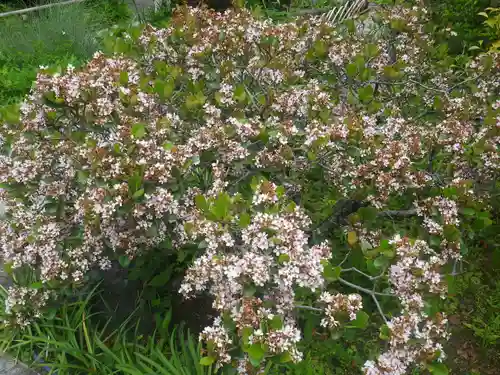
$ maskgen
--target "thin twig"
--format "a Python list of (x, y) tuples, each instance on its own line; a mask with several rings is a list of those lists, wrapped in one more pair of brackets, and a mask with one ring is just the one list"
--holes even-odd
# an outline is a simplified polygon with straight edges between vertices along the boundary
[(417, 215), (417, 210), (415, 209), (409, 209), (407, 210), (391, 210), (383, 211), (378, 213), (377, 216), (384, 217), (404, 217), (413, 216)]
[(415, 83), (416, 84), (428, 90), (435, 91), (435, 92), (439, 92), (445, 95), (446, 98), (449, 99), (447, 91), (436, 88), (431, 87), (423, 84), (417, 81), (410, 79), (409, 78), (409, 82)]
[(338, 266), (339, 267), (341, 267), (347, 260), (351, 253), (351, 250), (349, 250), (347, 254), (346, 254), (344, 258)]
[(372, 294), (372, 298), (374, 301), (381, 316), (386, 324), (388, 323), (388, 322), (382, 309), (379, 302), (374, 294), (373, 296)]
[(342, 269), (341, 272), (348, 272), (353, 271), (358, 273), (366, 277), (370, 280), (372, 281), (377, 279), (383, 276), (385, 274), (380, 274), (376, 276), (372, 276), (363, 272), (358, 269), (354, 267), (350, 267), (352, 268)]
[(295, 308), (306, 310), (318, 312), (322, 312), (325, 310), (318, 308), (316, 308), (311, 306), (299, 305), (295, 305)]
[(338, 280), (345, 285), (363, 292), (369, 295), (374, 295), (391, 297), (395, 297), (395, 295), (393, 294), (376, 292), (365, 288), (358, 285), (352, 283), (344, 279), (340, 278)]

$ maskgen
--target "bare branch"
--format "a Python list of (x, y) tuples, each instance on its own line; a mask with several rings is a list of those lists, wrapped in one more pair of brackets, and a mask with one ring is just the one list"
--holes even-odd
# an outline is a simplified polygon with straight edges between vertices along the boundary
[(295, 305), (295, 308), (300, 309), (312, 311), (319, 312), (324, 312), (324, 310), (319, 308), (316, 308), (311, 306), (299, 305)]
[(395, 295), (393, 294), (376, 292), (365, 288), (358, 285), (352, 283), (344, 279), (340, 278), (339, 277), (339, 282), (343, 283), (345, 285), (363, 292), (369, 295), (374, 295), (391, 297), (395, 297)]
[(417, 210), (415, 209), (410, 209), (406, 210), (390, 210), (379, 212), (378, 215), (380, 217), (406, 217), (413, 216), (417, 215)]
[(386, 324), (388, 323), (388, 322), (382, 309), (378, 300), (377, 300), (376, 296), (372, 295), (372, 298), (374, 301), (381, 316)]
[(358, 290), (363, 292), (371, 296), (374, 301), (381, 316), (385, 323), (387, 323), (387, 320), (378, 300), (376, 296), (380, 295), (381, 296), (390, 296), (392, 297), (396, 295), (391, 294), (381, 293), (373, 291), (371, 291), (367, 289), (357, 285), (349, 282), (339, 277), (339, 281), (344, 284)]
[(383, 276), (384, 275), (383, 273), (379, 275), (375, 276), (372, 276), (365, 273), (354, 267), (350, 267), (352, 268), (342, 269), (341, 272), (349, 272), (353, 271), (358, 273), (366, 277), (370, 280), (375, 280)]

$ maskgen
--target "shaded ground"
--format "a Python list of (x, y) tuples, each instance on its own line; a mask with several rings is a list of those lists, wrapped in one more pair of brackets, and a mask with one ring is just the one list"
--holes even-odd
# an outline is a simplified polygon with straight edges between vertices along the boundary
[(474, 375), (496, 375), (500, 374), (500, 350), (494, 347), (486, 349), (479, 344), (477, 338), (473, 336), (470, 330), (463, 326), (459, 316), (451, 316), (450, 321), (452, 328), (452, 336), (445, 349), (447, 356), (447, 364), (450, 369), (451, 374), (463, 375), (467, 374)]

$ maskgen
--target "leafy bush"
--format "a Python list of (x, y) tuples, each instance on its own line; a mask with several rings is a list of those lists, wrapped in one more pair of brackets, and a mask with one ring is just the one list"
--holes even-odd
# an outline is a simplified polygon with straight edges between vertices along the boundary
[(498, 312), (500, 309), (500, 282), (496, 282), (493, 287), (489, 288), (483, 286), (477, 295), (475, 295), (476, 308), (471, 323), (466, 323), (466, 326), (470, 328), (482, 341), (486, 345), (494, 345), (500, 343), (500, 316)]
[(480, 41), (488, 41), (492, 36), (489, 30), (483, 23), (483, 18), (478, 14), (485, 10), (490, 4), (492, 0), (429, 0), (428, 2), (432, 11), (432, 18), (434, 22), (442, 28), (447, 28), (452, 30), (457, 34), (453, 41), (457, 52), (461, 52), (464, 47), (469, 47), (473, 44), (475, 45)]
[(492, 37), (492, 43), (489, 50), (496, 50), (496, 51), (500, 50), (500, 8), (493, 8), (489, 7), (485, 11), (480, 13), (481, 16), (485, 17), (484, 25), (490, 30), (490, 34)]
[(469, 258), (474, 263), (469, 265), (466, 271), (460, 274), (454, 281), (450, 290), (451, 296), (448, 302), (448, 312), (459, 317), (462, 325), (470, 329), (479, 340), (486, 352), (500, 343), (500, 317), (498, 313), (500, 301), (500, 284), (497, 279), (500, 269), (500, 250), (498, 246), (498, 238), (489, 238), (490, 245), (482, 241), (484, 248), (474, 250)]
[(359, 334), (368, 336), (363, 368), (366, 374), (403, 374), (415, 363), (437, 373), (445, 371), (441, 341), (448, 337), (441, 299), (446, 297), (446, 282), (467, 250), (468, 242), (489, 234), (494, 218), (489, 207), (498, 192), (499, 152), (499, 73), (494, 54), (453, 58), (425, 32), (426, 9), (395, 7), (335, 27), (314, 17), (281, 24), (253, 17), (248, 11), (234, 10), (221, 14), (201, 9), (180, 9), (165, 30), (143, 25), (115, 32), (105, 44), (115, 55), (97, 54), (83, 69), (40, 70), (35, 87), (22, 106), (18, 122), (14, 113), (4, 113), (2, 154), (0, 161), (1, 196), (8, 206), (5, 220), (1, 222), (2, 254), (17, 283), (6, 298), (6, 323), (27, 326), (55, 301), (88, 283), (91, 270), (107, 270), (114, 259), (125, 265), (154, 251), (166, 254), (192, 254), (180, 290), (187, 299), (206, 292), (220, 316), (199, 335), (207, 345), (201, 363), (252, 374), (269, 365), (301, 361), (300, 339), (318, 334), (346, 341)]

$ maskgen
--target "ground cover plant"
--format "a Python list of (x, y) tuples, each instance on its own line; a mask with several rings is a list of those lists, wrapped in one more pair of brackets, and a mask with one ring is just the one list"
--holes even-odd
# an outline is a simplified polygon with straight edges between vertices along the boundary
[(16, 281), (6, 299), (6, 324), (26, 326), (90, 283), (93, 270), (107, 271), (115, 260), (127, 267), (142, 267), (151, 252), (176, 262), (160, 276), (167, 281), (177, 271), (184, 275), (178, 292), (188, 299), (204, 293), (212, 299), (217, 318), (199, 334), (205, 345), (201, 364), (248, 374), (302, 360), (301, 340), (317, 336), (344, 344), (360, 334), (367, 339), (357, 361), (365, 374), (404, 374), (416, 365), (438, 374), (445, 373), (443, 343), (448, 337), (446, 315), (442, 313), (448, 291), (472, 243), (496, 241), (499, 152), (498, 55), (493, 52), (473, 57), (453, 57), (427, 33), (425, 7), (389, 7), (336, 26), (314, 16), (278, 24), (238, 9), (221, 14), (203, 9), (180, 8), (166, 29), (138, 26), (114, 32), (105, 44), (115, 54), (96, 53), (87, 66), (57, 71), (42, 68), (29, 98), (20, 106), (20, 119), (13, 113), (4, 113), (0, 165), (1, 195), (7, 206), (6, 218), (1, 222), (2, 254)]
[(40, 66), (73, 64), (78, 65), (90, 59), (93, 53), (99, 49), (98, 33), (102, 30), (126, 19), (130, 14), (126, 5), (119, 1), (98, 0), (67, 6), (61, 6), (28, 13), (20, 16), (16, 15), (0, 19), (0, 106), (21, 102), (29, 91)]
[[(8, 351), (42, 374), (74, 375), (78, 374), (85, 375), (92, 373), (99, 374), (148, 375), (212, 375), (212, 367), (199, 364), (201, 356), (200, 351), (201, 344), (180, 327), (169, 329), (168, 324), (148, 337), (138, 334), (136, 321), (141, 318), (133, 314), (116, 329), (110, 329), (110, 321), (100, 325), (96, 324), (91, 301), (97, 296), (94, 290), (86, 296), (60, 307), (54, 316), (41, 319), (25, 330), (3, 330), (0, 336), (0, 349), (4, 352)], [(1, 289), (0, 294), (5, 298), (5, 291)]]

